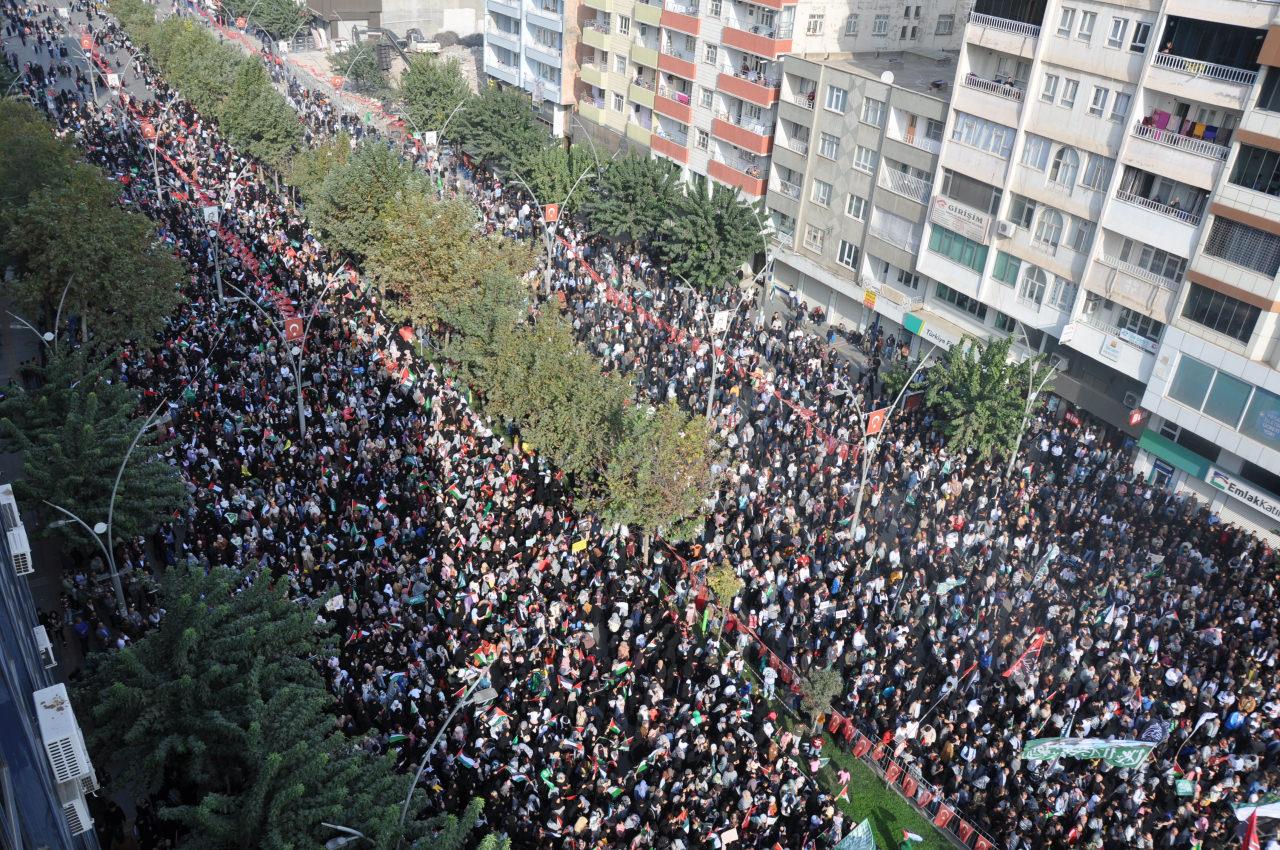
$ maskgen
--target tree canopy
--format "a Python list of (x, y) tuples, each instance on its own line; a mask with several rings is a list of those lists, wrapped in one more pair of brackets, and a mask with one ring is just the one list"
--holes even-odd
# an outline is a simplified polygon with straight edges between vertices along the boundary
[(548, 133), (536, 122), (528, 95), (513, 87), (491, 87), (483, 89), (479, 97), (470, 100), (454, 119), (452, 134), (481, 161), (504, 168), (519, 163), (525, 158), (545, 145)]
[(287, 40), (298, 32), (311, 20), (305, 6), (291, 0), (224, 0), (223, 8), (231, 18), (246, 17), (249, 29), (260, 28), (278, 40)]
[(369, 140), (356, 147), (344, 162), (337, 162), (327, 170), (321, 183), (313, 191), (313, 196), (307, 208), (307, 215), (322, 232), (330, 246), (362, 260), (382, 243), (387, 234), (386, 225), (390, 212), (420, 192), (425, 179), (384, 142)]
[(533, 193), (541, 204), (562, 204), (562, 214), (571, 214), (593, 190), (593, 176), (598, 167), (593, 151), (580, 145), (575, 145), (567, 149), (560, 143), (549, 143), (528, 153), (512, 166), (513, 170)]
[(632, 155), (614, 160), (604, 169), (599, 181), (598, 190), (583, 199), (582, 211), (589, 224), (591, 232), (618, 242), (634, 241), (649, 243), (655, 238), (661, 226), (672, 214), (680, 188), (679, 173), (669, 160)]
[(348, 86), (357, 91), (375, 95), (382, 95), (389, 91), (388, 79), (378, 60), (376, 42), (368, 41), (361, 41), (333, 54), (329, 58), (330, 67), (333, 73), (343, 78)]
[(763, 245), (764, 236), (761, 232), (757, 212), (738, 196), (735, 190), (716, 183), (709, 194), (694, 187), (674, 199), (672, 213), (659, 227), (656, 245), (668, 268), (695, 287), (713, 287), (721, 285), (733, 277)]
[(460, 63), (456, 58), (441, 59), (429, 54), (415, 57), (399, 79), (399, 93), (413, 131), (440, 133), (443, 127), (446, 134), (456, 124), (451, 123), (445, 127), (450, 115), (458, 116), (453, 111), (473, 97), (468, 83), (462, 72)]

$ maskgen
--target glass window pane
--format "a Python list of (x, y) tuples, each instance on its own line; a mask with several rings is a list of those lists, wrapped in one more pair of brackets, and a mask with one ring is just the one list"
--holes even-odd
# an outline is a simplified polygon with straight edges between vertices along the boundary
[(1215, 369), (1206, 364), (1187, 356), (1183, 356), (1169, 388), (1168, 396), (1199, 411), (1203, 402)]
[(1242, 433), (1274, 449), (1280, 450), (1280, 396), (1259, 388), (1257, 388), (1239, 429)]
[(1219, 371), (1205, 403), (1203, 412), (1233, 427), (1237, 425), (1248, 401), (1252, 385)]

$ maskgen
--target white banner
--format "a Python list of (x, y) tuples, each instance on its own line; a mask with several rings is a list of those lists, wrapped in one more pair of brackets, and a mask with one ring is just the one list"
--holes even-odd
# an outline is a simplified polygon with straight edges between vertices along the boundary
[(1276, 521), (1280, 521), (1280, 499), (1259, 489), (1230, 473), (1216, 467), (1210, 467), (1206, 475), (1206, 481), (1216, 488), (1247, 504)]

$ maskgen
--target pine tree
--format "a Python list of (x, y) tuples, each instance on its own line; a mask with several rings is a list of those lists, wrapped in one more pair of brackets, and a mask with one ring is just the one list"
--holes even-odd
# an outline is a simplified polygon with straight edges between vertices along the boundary
[(676, 198), (672, 213), (659, 228), (656, 244), (669, 269), (693, 286), (710, 288), (724, 284), (738, 273), (756, 251), (763, 250), (765, 236), (761, 231), (759, 212), (740, 198), (735, 190), (716, 183), (710, 194), (694, 188)]
[(616, 242), (635, 241), (648, 244), (655, 238), (663, 222), (670, 218), (679, 192), (679, 172), (670, 161), (632, 155), (615, 160), (605, 168), (600, 178), (598, 191), (584, 199), (582, 210), (593, 234), (601, 235)]
[(548, 134), (536, 123), (530, 98), (518, 89), (490, 87), (483, 90), (479, 96), (468, 103), (453, 120), (453, 133), (474, 156), (482, 162), (507, 167), (521, 160), (544, 145)]

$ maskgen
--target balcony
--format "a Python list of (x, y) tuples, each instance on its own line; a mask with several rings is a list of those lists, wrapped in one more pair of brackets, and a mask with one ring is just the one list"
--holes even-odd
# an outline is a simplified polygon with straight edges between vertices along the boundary
[(1086, 275), (1084, 282), (1088, 288), (1104, 295), (1112, 301), (1139, 311), (1166, 324), (1171, 318), (1171, 313), (1182, 281), (1166, 278), (1149, 270), (1106, 254), (1099, 254), (1093, 268)]
[(782, 140), (782, 146), (794, 152), (803, 156), (807, 156), (809, 148), (809, 144), (808, 140), (802, 140), (789, 138)]
[(616, 0), (583, 0), (583, 5), (589, 8), (608, 13), (612, 13), (616, 11)]
[(790, 51), (792, 43), (790, 37), (784, 38), (778, 37), (782, 34), (775, 28), (754, 26), (750, 32), (727, 23), (722, 30), (721, 41), (724, 46), (744, 51), (763, 58), (776, 59), (780, 55)]
[(880, 185), (892, 192), (922, 204), (926, 202), (933, 188), (930, 182), (892, 168), (881, 168), (879, 178)]
[(976, 30), (966, 35), (968, 41), (1003, 52), (1030, 59), (1034, 53), (1041, 27), (1033, 24), (975, 12), (969, 15), (969, 26)]
[(601, 68), (593, 63), (581, 63), (579, 70), (579, 79), (586, 83), (599, 88), (604, 88), (603, 75)]
[(608, 52), (609, 23), (592, 19), (583, 22), (581, 40), (583, 44), (596, 49)]
[(683, 138), (669, 138), (660, 134), (663, 132), (659, 129), (658, 133), (653, 134), (650, 139), (650, 146), (653, 151), (683, 164), (687, 164), (689, 155), (687, 147), (687, 135)]
[(520, 17), (520, 3), (516, 0), (487, 0), (486, 7), (503, 15), (514, 18), (518, 20)]
[(963, 84), (967, 87), (987, 92), (1006, 99), (1022, 103), (1024, 93), (1022, 89), (1003, 83), (985, 79), (971, 72), (964, 77)]
[(692, 111), (689, 94), (670, 89), (666, 86), (660, 86), (659, 92), (653, 99), (653, 109), (660, 114), (673, 118), (686, 125), (692, 122)]
[(578, 102), (578, 113), (584, 118), (594, 123), (598, 124), (603, 123), (604, 105), (604, 98), (581, 97)]
[(1156, 361), (1155, 353), (1135, 343), (1133, 339), (1142, 339), (1144, 343), (1148, 341), (1134, 333), (1115, 326), (1096, 314), (1087, 316), (1082, 314), (1064, 328), (1061, 339), (1063, 343), (1114, 369), (1145, 383), (1149, 380)]
[(676, 0), (666, 0), (663, 11), (660, 17), (660, 25), (667, 28), (690, 35), (697, 36), (700, 32), (699, 10), (696, 3), (687, 4), (676, 2)]
[[(654, 48), (637, 41), (632, 46), (630, 52), (630, 58), (639, 65), (653, 69), (659, 68), (659, 52)], [(638, 3), (636, 8), (640, 8)]]
[(1186, 210), (1173, 206), (1123, 190), (1117, 190), (1116, 197), (1122, 202), (1135, 205), (1164, 216), (1177, 222), (1185, 223), (1194, 227), (1199, 225), (1202, 217), (1200, 213)]
[(1038, 38), (1040, 33), (1040, 27), (1032, 24), (974, 12), (970, 14), (969, 23), (976, 27), (987, 28), (1031, 38)]
[(654, 82), (649, 80), (637, 79), (632, 81), (628, 89), (628, 94), (629, 98), (632, 102), (652, 109), (655, 101)]
[(763, 168), (744, 159), (728, 157), (732, 162), (726, 162), (717, 157), (708, 163), (708, 173), (712, 178), (738, 189), (748, 196), (759, 198), (765, 194), (765, 174), (767, 167)]
[(1170, 53), (1158, 53), (1153, 60), (1152, 66), (1181, 73), (1193, 77), (1201, 77), (1231, 83), (1250, 88), (1254, 85), (1257, 75), (1255, 71), (1178, 56)]
[(1146, 123), (1140, 123), (1133, 126), (1133, 135), (1173, 149), (1184, 151), (1199, 156), (1218, 161), (1225, 161), (1229, 153), (1229, 147), (1213, 141), (1177, 133), (1169, 129), (1161, 129)]
[(688, 52), (678, 50), (669, 44), (658, 57), (658, 68), (665, 72), (671, 73), (691, 81), (696, 80), (696, 68), (693, 54)]
[(638, 124), (633, 121), (628, 121), (626, 128), (626, 132), (627, 138), (643, 146), (648, 147), (651, 143), (651, 131)]
[(486, 58), (484, 67), (485, 73), (511, 85), (519, 85), (519, 69), (516, 64), (505, 62), (495, 59)]
[(1184, 57), (1169, 53), (1157, 53), (1146, 79), (1146, 85), (1184, 101), (1192, 101), (1241, 112), (1248, 106), (1247, 98), (1257, 76), (1255, 71)]
[(780, 80), (763, 77), (752, 72), (746, 77), (721, 71), (717, 78), (717, 89), (747, 102), (764, 107), (771, 107), (779, 99)]
[(933, 155), (939, 154), (941, 147), (941, 141), (929, 138), (918, 130), (902, 131), (891, 133), (889, 137)]
[(800, 184), (780, 179), (778, 180), (778, 191), (785, 196), (791, 198), (799, 200), (802, 192), (802, 188)]
[(636, 21), (647, 25), (656, 27), (660, 25), (663, 10), (661, 2), (650, 2), (647, 0), (637, 0), (634, 6), (633, 13)]
[(534, 0), (526, 4), (526, 16), (533, 16), (529, 19), (539, 25), (558, 32), (563, 29), (563, 6), (553, 0)]
[(520, 36), (519, 32), (511, 32), (495, 26), (490, 26), (486, 31), (485, 36), (488, 41), (502, 46), (513, 52), (518, 52), (520, 48)]
[(761, 122), (728, 113), (722, 113), (713, 119), (711, 127), (712, 135), (745, 150), (766, 156), (772, 149), (772, 128)]

